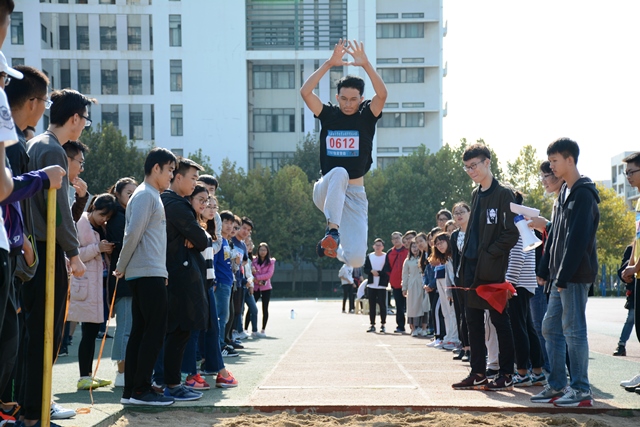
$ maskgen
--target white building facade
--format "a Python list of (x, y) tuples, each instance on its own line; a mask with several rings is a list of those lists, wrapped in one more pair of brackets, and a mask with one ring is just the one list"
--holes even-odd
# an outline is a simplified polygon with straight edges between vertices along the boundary
[[(152, 143), (186, 156), (200, 149), (209, 156), (215, 169), (225, 157), (245, 169), (261, 166), (277, 169), (294, 151), (307, 134), (316, 135), (320, 126), (300, 98), (299, 89), (306, 78), (330, 55), (339, 37), (363, 41), (368, 57), (386, 82), (389, 93), (374, 145), (374, 166), (384, 167), (423, 144), (432, 152), (442, 147), (442, 81), (443, 77), (442, 40), (445, 30), (442, 19), (442, 0), (233, 0), (16, 0), (10, 32), (2, 48), (10, 64), (27, 64), (43, 70), (50, 77), (53, 89), (71, 87), (99, 100), (89, 112), (94, 123), (111, 122), (143, 149)], [(365, 98), (373, 96), (372, 85), (360, 67), (336, 67), (322, 79), (316, 91), (323, 101), (335, 100), (336, 81), (345, 74), (361, 75), (366, 80)], [(48, 125), (46, 116), (39, 125), (41, 131)]]

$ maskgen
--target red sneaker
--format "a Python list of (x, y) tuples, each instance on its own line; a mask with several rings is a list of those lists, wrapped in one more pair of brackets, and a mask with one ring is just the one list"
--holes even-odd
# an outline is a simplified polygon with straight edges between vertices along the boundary
[(195, 375), (188, 375), (185, 381), (184, 385), (190, 389), (198, 391), (203, 390), (210, 390), (210, 385), (198, 374)]
[(236, 387), (238, 386), (238, 382), (233, 376), (231, 372), (232, 371), (227, 370), (228, 376), (227, 378), (223, 377), (219, 372), (216, 379), (216, 387), (223, 388), (227, 388)]

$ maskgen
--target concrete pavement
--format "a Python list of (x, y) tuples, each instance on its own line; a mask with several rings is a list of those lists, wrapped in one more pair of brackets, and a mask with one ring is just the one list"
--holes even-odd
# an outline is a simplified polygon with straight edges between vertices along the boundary
[[(195, 402), (176, 403), (169, 409), (192, 408), (207, 411), (235, 412), (255, 410), (269, 412), (285, 409), (340, 414), (411, 408), (417, 412), (440, 408), (488, 411), (504, 409), (527, 412), (558, 412), (553, 406), (531, 404), (528, 398), (539, 391), (540, 387), (518, 389), (507, 392), (453, 391), (450, 384), (465, 377), (469, 371), (469, 365), (452, 359), (452, 352), (425, 347), (428, 340), (397, 334), (364, 333), (369, 323), (367, 315), (341, 314), (341, 301), (289, 300), (273, 300), (267, 332), (270, 338), (246, 341), (240, 357), (224, 359), (240, 383), (238, 388), (205, 390), (203, 399)], [(600, 412), (627, 410), (640, 410), (640, 394), (625, 392), (618, 383), (640, 372), (640, 344), (633, 334), (627, 346), (627, 357), (612, 357), (626, 315), (623, 298), (590, 298), (587, 308), (590, 346), (590, 375), (596, 403), (591, 411)], [(80, 338), (79, 327), (68, 357), (60, 358), (54, 367), (53, 392), (57, 403), (70, 408), (90, 408), (90, 413), (77, 415), (74, 419), (56, 421), (63, 426), (106, 426), (114, 422), (124, 410), (145, 411), (138, 407), (124, 407), (118, 403), (122, 390), (111, 386), (93, 391), (94, 405), (90, 407), (89, 391), (75, 391), (78, 377), (77, 348)], [(110, 359), (111, 341), (107, 341), (98, 376), (114, 380), (115, 368)], [(395, 328), (395, 316), (389, 316), (387, 322), (389, 332)], [(296, 312), (293, 320), (290, 315), (292, 308)], [(206, 377), (212, 384), (216, 380)]]

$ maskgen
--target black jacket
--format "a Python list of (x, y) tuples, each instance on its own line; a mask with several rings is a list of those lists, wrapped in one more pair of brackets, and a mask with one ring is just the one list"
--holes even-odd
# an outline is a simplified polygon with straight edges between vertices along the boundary
[(568, 197), (565, 197), (566, 183), (561, 188), (557, 202), (554, 207), (553, 220), (545, 246), (544, 254), (538, 269), (538, 274), (544, 279), (560, 288), (566, 288), (568, 282), (575, 283), (594, 283), (598, 272), (596, 233), (599, 222), (599, 211), (598, 204), (600, 200), (595, 184), (588, 177), (581, 177), (572, 187)]
[[(513, 190), (503, 186), (494, 178), (491, 185), (486, 194), (479, 195), (480, 186), (474, 189), (472, 194), (471, 213), (468, 227), (465, 235), (460, 268), (461, 284), (469, 284), (470, 290), (467, 294), (467, 303), (470, 307), (480, 309), (490, 309), (490, 305), (473, 290), (479, 286), (504, 282), (509, 259), (509, 252), (517, 242), (519, 234), (514, 222), (515, 215), (510, 209), (510, 203), (515, 200)], [(469, 257), (466, 251), (470, 236), (476, 232), (479, 239), (476, 259)], [(472, 280), (464, 277), (465, 264), (469, 262), (476, 262), (475, 275)], [(478, 230), (474, 230), (475, 225), (473, 218), (478, 208), (480, 213), (480, 220), (477, 225)]]
[[(167, 251), (166, 264), (168, 272), (168, 293), (169, 303), (167, 332), (171, 332), (177, 327), (183, 330), (200, 330), (207, 329), (210, 325), (208, 296), (203, 275), (206, 270), (204, 259), (200, 253), (207, 247), (208, 238), (205, 231), (197, 222), (195, 212), (187, 199), (170, 190), (166, 190), (161, 196), (165, 211), (167, 228)], [(189, 249), (185, 245), (186, 240), (192, 243), (194, 247)]]
[[(380, 280), (378, 286), (385, 287), (389, 284), (389, 275), (390, 267), (388, 262), (388, 258), (385, 256), (385, 263), (382, 270), (379, 273)], [(364, 265), (363, 270), (364, 274), (367, 276), (368, 284), (373, 285), (374, 280), (374, 276), (372, 274), (372, 267), (370, 259), (370, 256), (373, 252), (366, 256)]]
[[(125, 229), (126, 220), (125, 215), (125, 209), (118, 202), (117, 210), (108, 221), (106, 227), (106, 239), (110, 242), (115, 243), (113, 251), (110, 256), (110, 272), (115, 271), (119, 256), (122, 249), (122, 245)], [(132, 292), (126, 280), (119, 280), (116, 295), (116, 299), (123, 297), (132, 297)], [(111, 302), (115, 288), (116, 277), (109, 273), (108, 278), (108, 287), (109, 303)]]

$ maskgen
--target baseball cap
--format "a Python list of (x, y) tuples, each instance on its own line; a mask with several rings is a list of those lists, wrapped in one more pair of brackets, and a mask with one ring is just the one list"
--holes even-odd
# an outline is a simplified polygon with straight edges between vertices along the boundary
[(12, 77), (12, 78), (21, 79), (23, 78), (23, 74), (20, 71), (16, 70), (8, 65), (5, 55), (1, 52), (0, 53), (0, 72), (3, 72)]

